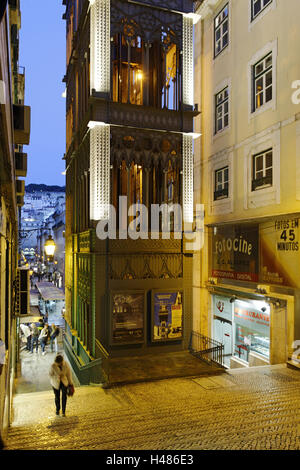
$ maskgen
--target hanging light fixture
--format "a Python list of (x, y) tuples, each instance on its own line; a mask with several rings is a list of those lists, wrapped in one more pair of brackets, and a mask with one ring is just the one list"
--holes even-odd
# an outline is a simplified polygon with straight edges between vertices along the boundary
[(45, 243), (44, 248), (46, 255), (49, 259), (49, 260), (53, 259), (56, 247), (55, 243), (51, 235), (49, 235), (49, 236)]

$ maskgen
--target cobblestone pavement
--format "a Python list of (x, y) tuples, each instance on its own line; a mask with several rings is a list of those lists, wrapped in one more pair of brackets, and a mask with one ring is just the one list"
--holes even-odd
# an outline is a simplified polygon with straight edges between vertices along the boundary
[(14, 419), (7, 441), (7, 449), (29, 449), (52, 450), (60, 449), (97, 450), (216, 450), (262, 450), (270, 449), (285, 450), (300, 450), (300, 372), (282, 366), (277, 366), (234, 370), (218, 376), (172, 379), (122, 386), (106, 390), (99, 387), (87, 386), (77, 388), (74, 397), (68, 399), (67, 410), (67, 417), (55, 417), (54, 396), (52, 391), (16, 395), (14, 399)]

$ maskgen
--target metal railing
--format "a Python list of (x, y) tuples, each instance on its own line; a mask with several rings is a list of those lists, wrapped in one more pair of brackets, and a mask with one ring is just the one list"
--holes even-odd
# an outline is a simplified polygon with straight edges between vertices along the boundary
[(189, 349), (190, 353), (206, 362), (211, 365), (215, 365), (224, 366), (223, 361), (224, 345), (217, 341), (207, 337), (199, 333), (192, 331), (190, 336)]

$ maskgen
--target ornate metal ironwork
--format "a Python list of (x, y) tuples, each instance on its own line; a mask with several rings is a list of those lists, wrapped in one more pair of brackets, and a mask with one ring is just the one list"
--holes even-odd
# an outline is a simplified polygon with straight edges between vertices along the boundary
[(113, 127), (111, 131), (112, 140), (111, 141), (111, 163), (121, 165), (123, 159), (128, 167), (133, 162), (137, 164), (141, 164), (146, 168), (151, 168), (160, 164), (163, 169), (167, 170), (169, 162), (171, 160), (172, 167), (181, 169), (182, 161), (182, 138), (180, 134), (153, 132), (127, 128), (117, 128)]
[(120, 0), (112, 0), (111, 5), (111, 35), (120, 33), (124, 33), (128, 38), (139, 37), (146, 42), (150, 43), (163, 41), (164, 37), (161, 33), (164, 31), (172, 34), (172, 41), (182, 49), (182, 15), (167, 10), (149, 9), (137, 4), (124, 2)]

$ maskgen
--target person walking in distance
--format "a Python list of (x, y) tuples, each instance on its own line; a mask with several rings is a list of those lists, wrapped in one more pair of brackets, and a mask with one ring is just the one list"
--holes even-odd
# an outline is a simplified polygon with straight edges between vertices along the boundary
[(31, 349), (32, 334), (29, 325), (25, 324), (20, 324), (20, 329), (24, 335), (24, 336), (26, 340), (26, 350), (30, 351)]
[(48, 329), (48, 325), (46, 324), (42, 330), (40, 334), (39, 339), (42, 351), (42, 355), (45, 355), (45, 347), (47, 343), (49, 333)]
[[(62, 355), (57, 355), (54, 362), (51, 366), (49, 371), (50, 381), (55, 395), (56, 415), (59, 415), (61, 407), (62, 409), (62, 416), (65, 417), (67, 400), (68, 386), (74, 387), (72, 379), (71, 370), (69, 366), (64, 359)], [(60, 392), (62, 392), (62, 398), (60, 404)]]
[(53, 342), (55, 345), (55, 351), (57, 354), (58, 350), (58, 346), (57, 339), (60, 332), (59, 327), (53, 324), (52, 325), (52, 329), (50, 337), (50, 340), (51, 352), (53, 352)]
[(38, 346), (39, 334), (39, 330), (35, 323), (32, 323), (31, 327), (32, 331), (31, 349), (31, 353), (33, 353), (34, 346), (36, 343), (36, 353), (38, 353)]

